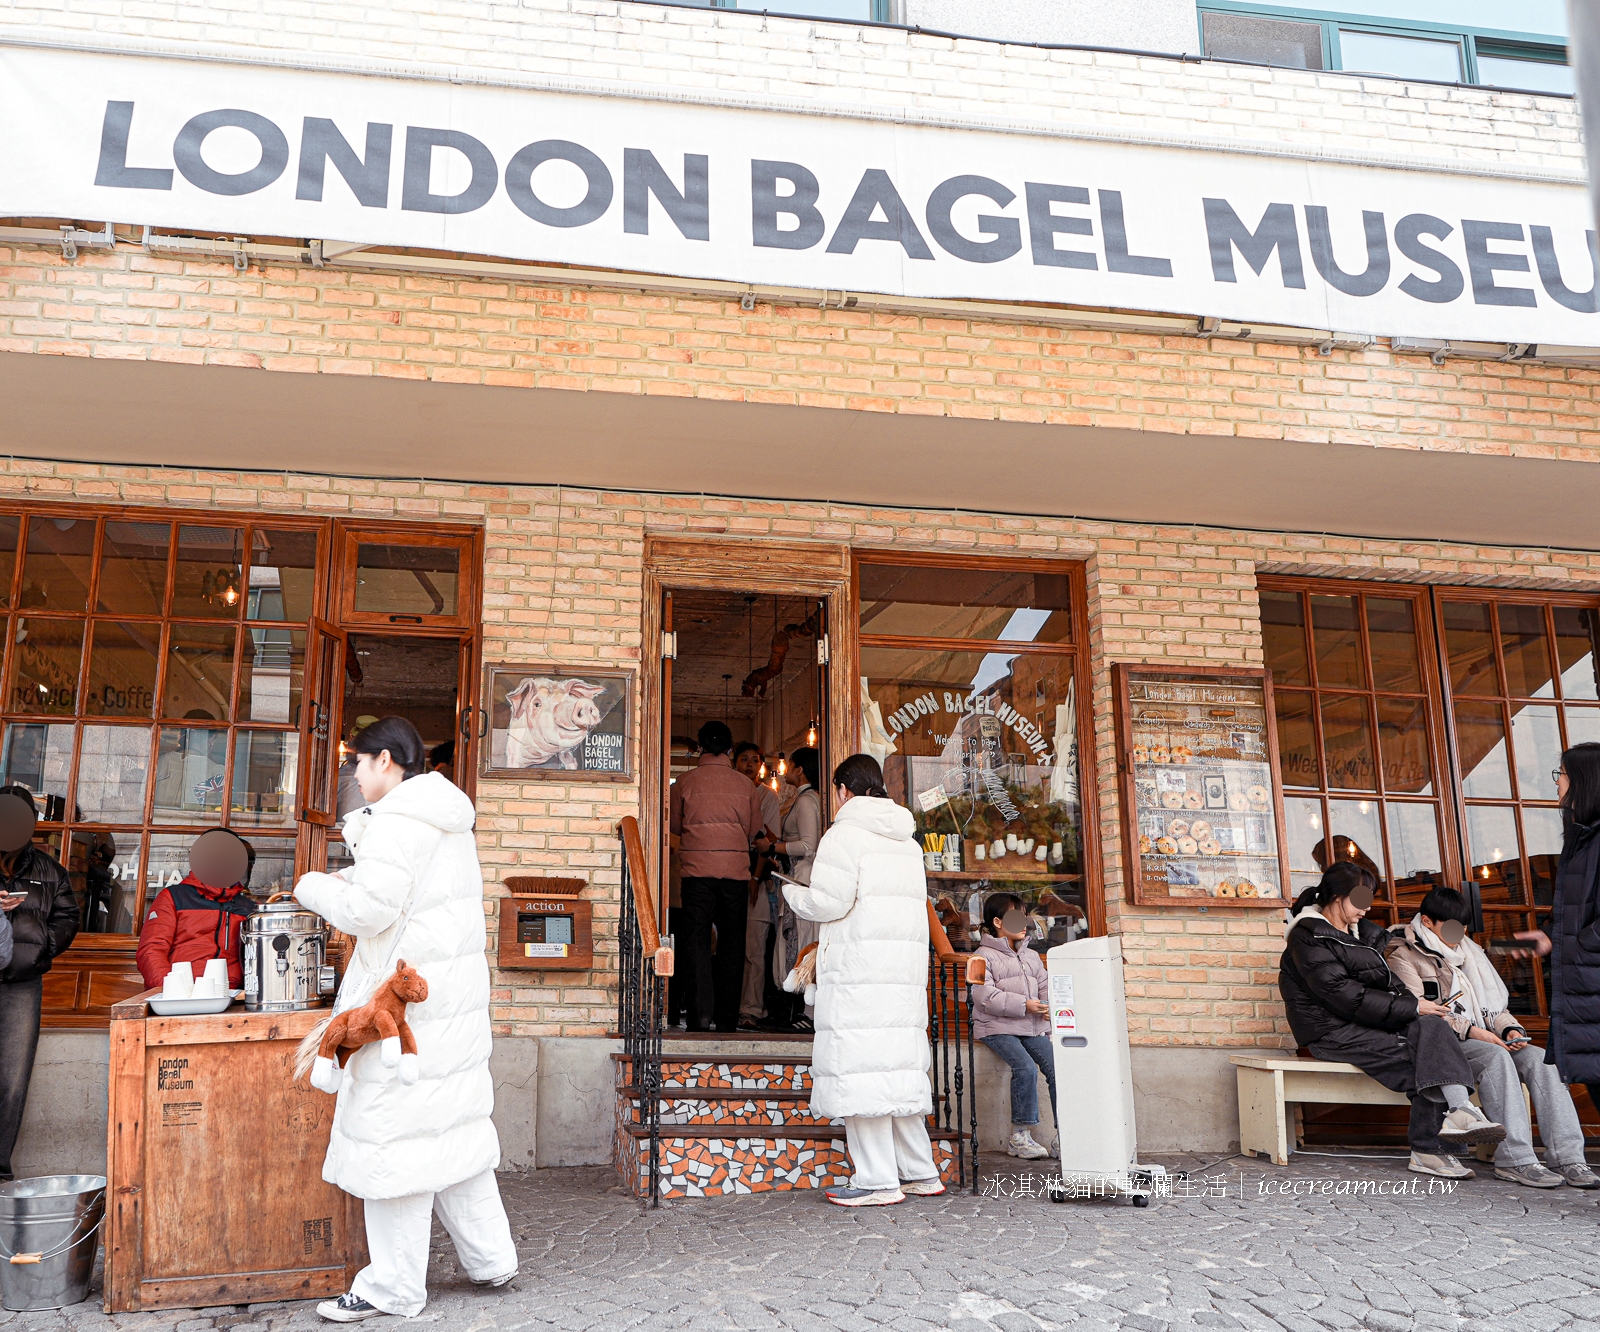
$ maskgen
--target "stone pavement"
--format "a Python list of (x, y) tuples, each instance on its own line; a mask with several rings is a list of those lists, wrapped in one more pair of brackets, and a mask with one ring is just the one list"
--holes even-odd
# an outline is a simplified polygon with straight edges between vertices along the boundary
[[(522, 1257), (522, 1276), (503, 1292), (479, 1291), (457, 1274), (448, 1242), (437, 1229), (425, 1321), (454, 1332), (524, 1329), (602, 1332), (683, 1328), (743, 1332), (1043, 1332), (1070, 1327), (1089, 1332), (1197, 1327), (1244, 1329), (1517, 1332), (1600, 1327), (1600, 1196), (1564, 1188), (1544, 1193), (1480, 1176), (1447, 1194), (1405, 1171), (1403, 1158), (1345, 1159), (1299, 1155), (1287, 1169), (1238, 1158), (1217, 1164), (1163, 1157), (1172, 1168), (1197, 1167), (1187, 1191), (1139, 1210), (1122, 1201), (1091, 1198), (1054, 1205), (1037, 1195), (1043, 1176), (1003, 1157), (984, 1158), (986, 1196), (955, 1195), (856, 1212), (828, 1206), (811, 1191), (676, 1203), (648, 1212), (620, 1192), (607, 1168), (557, 1169), (501, 1177)], [(104, 1316), (95, 1296), (75, 1309), (49, 1314), (0, 1314), (0, 1332), (303, 1332), (323, 1325), (309, 1303)]]

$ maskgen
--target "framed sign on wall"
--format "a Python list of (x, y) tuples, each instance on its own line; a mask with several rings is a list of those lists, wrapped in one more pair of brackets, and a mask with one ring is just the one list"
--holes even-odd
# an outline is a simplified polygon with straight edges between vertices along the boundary
[(1289, 880), (1270, 672), (1260, 669), (1209, 669), (1116, 663), (1113, 670), (1123, 830), (1130, 901), (1140, 905), (1176, 904), (1282, 909)]
[(483, 747), (483, 776), (491, 778), (549, 777), (564, 781), (585, 779), (627, 781), (634, 775), (632, 748), (634, 698), (633, 675), (628, 671), (494, 666), (486, 667), (485, 693), (489, 743)]

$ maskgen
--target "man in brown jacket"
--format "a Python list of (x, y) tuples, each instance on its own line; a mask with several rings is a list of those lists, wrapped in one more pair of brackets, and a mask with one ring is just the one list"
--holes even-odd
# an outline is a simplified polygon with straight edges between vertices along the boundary
[[(681, 895), (687, 930), (686, 953), (693, 985), (688, 1004), (689, 1030), (706, 1030), (713, 1019), (719, 1032), (736, 1031), (743, 980), (750, 872), (750, 845), (763, 826), (759, 787), (733, 768), (729, 755), (733, 743), (730, 728), (719, 720), (703, 724), (697, 737), (702, 751), (697, 767), (675, 780), (670, 789), (670, 831), (680, 837)], [(713, 971), (711, 935), (715, 925), (717, 946)]]

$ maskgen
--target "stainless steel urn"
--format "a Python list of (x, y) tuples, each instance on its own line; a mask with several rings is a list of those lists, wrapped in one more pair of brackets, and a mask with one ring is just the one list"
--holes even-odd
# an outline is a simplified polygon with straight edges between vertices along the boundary
[(263, 904), (242, 926), (245, 1005), (248, 1010), (289, 1011), (308, 1009), (324, 1003), (336, 990), (334, 968), (326, 963), (328, 928), (323, 918), (288, 898)]

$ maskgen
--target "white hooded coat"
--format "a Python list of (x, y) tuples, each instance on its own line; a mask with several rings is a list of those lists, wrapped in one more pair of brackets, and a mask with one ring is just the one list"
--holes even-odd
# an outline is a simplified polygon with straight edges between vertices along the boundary
[(464, 793), (439, 773), (407, 779), (379, 801), (347, 815), (342, 829), (356, 861), (343, 875), (308, 873), (296, 883), (295, 899), (357, 939), (341, 994), (341, 1007), (358, 1007), (395, 968), (388, 956), (414, 893), (416, 902), (394, 955), (419, 971), (430, 986), (427, 1001), (407, 1007), (418, 1050), (419, 1078), (412, 1086), (399, 1083), (397, 1070), (384, 1067), (375, 1043), (353, 1054), (340, 1084), (323, 1179), (362, 1199), (386, 1199), (441, 1191), (499, 1165), (500, 1149), (492, 1115), (494, 1095), (489, 1065), (491, 1037), (482, 878), (473, 833), (474, 807)]
[(785, 885), (785, 898), (798, 916), (821, 923), (817, 958), (812, 1112), (838, 1118), (926, 1115), (932, 1108), (929, 1078), (927, 888), (922, 856), (912, 838), (915, 820), (908, 810), (885, 798), (855, 797), (844, 804), (818, 847), (808, 886)]

